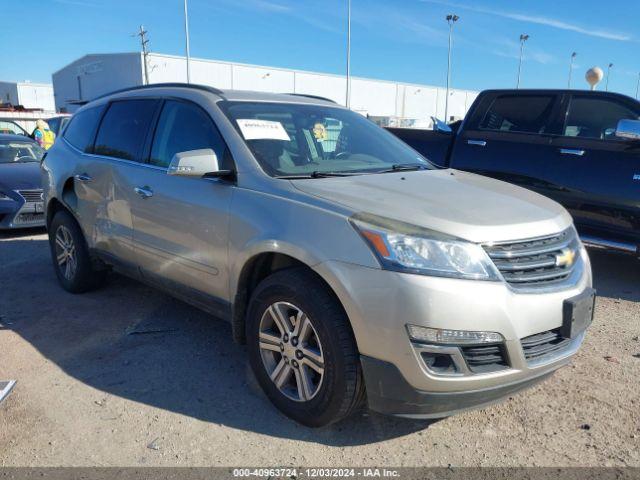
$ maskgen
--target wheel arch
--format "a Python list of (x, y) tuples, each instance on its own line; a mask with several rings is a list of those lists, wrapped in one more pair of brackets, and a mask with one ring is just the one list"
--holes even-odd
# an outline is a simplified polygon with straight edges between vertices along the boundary
[(234, 290), (232, 312), (232, 327), (233, 337), (236, 342), (242, 344), (246, 343), (245, 328), (248, 306), (253, 292), (260, 282), (272, 274), (283, 269), (296, 268), (305, 269), (319, 280), (335, 298), (344, 310), (341, 300), (330, 284), (313, 266), (288, 252), (270, 250), (254, 254), (244, 262), (237, 279), (237, 283)]

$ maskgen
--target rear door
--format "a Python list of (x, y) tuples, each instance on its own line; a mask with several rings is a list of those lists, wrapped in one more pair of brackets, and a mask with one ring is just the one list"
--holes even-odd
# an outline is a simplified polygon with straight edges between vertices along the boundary
[(465, 122), (455, 143), (451, 158), (451, 167), (473, 172), (520, 185), (537, 191), (546, 195), (552, 195), (556, 188), (549, 159), (553, 155), (552, 135), (559, 132), (559, 122), (561, 107), (561, 96), (555, 93), (539, 92), (529, 93), (500, 93), (485, 96)]
[[(161, 104), (159, 99), (135, 99), (111, 101), (101, 120), (90, 160), (91, 164), (84, 173), (88, 173), (89, 180), (84, 183), (90, 188), (94, 188), (99, 204), (96, 213), (94, 232), (96, 248), (112, 256), (114, 261), (121, 267), (137, 269), (137, 261), (133, 247), (133, 225), (131, 213), (131, 190), (141, 169), (148, 168), (142, 162), (144, 147), (150, 128)], [(91, 166), (94, 170), (88, 171)], [(99, 172), (96, 176), (93, 171)]]
[[(194, 300), (203, 299), (210, 306), (224, 308), (228, 295), (227, 252), (228, 242), (228, 211), (234, 183), (223, 179), (189, 178), (167, 174), (167, 168), (175, 153), (201, 149), (214, 149), (223, 169), (234, 169), (226, 144), (209, 115), (195, 103), (175, 99), (164, 102), (149, 149), (146, 168), (140, 168), (135, 177), (136, 183), (129, 185), (134, 231), (134, 238), (136, 257), (144, 276)], [(217, 305), (214, 299), (224, 300)]]
[(581, 233), (605, 238), (610, 237), (638, 242), (640, 237), (640, 142), (616, 137), (615, 132), (619, 119), (640, 119), (640, 106), (632, 100), (619, 95), (588, 93), (567, 95), (568, 112), (562, 134), (553, 139), (553, 158), (558, 184), (562, 186), (556, 197), (570, 211)]

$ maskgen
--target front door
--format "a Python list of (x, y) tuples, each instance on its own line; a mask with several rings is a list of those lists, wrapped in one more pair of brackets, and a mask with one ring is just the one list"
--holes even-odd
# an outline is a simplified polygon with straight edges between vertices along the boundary
[(452, 156), (452, 167), (488, 176), (525, 187), (546, 195), (552, 196), (556, 187), (553, 183), (551, 171), (554, 167), (549, 161), (552, 151), (551, 142), (552, 134), (556, 132), (558, 113), (560, 109), (560, 95), (547, 93), (532, 93), (528, 94), (505, 94), (487, 100), (491, 103), (483, 109), (486, 113), (480, 118), (471, 118), (456, 140)]
[(134, 230), (133, 237), (136, 255), (142, 274), (149, 280), (196, 299), (210, 297), (224, 302), (228, 300), (227, 247), (228, 243), (228, 211), (234, 184), (222, 179), (193, 178), (168, 175), (167, 168), (175, 153), (206, 148), (214, 150), (221, 161), (228, 157), (225, 143), (208, 114), (198, 106), (189, 102), (177, 100), (167, 100), (163, 105), (151, 144), (147, 164), (140, 166), (134, 178), (135, 184), (130, 185), (131, 205)]

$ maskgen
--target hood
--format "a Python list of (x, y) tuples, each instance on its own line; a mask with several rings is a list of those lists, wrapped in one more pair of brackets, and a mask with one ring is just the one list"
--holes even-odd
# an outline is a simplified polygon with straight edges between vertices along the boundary
[(29, 162), (27, 163), (0, 163), (0, 189), (7, 190), (30, 189), (42, 189), (40, 166), (40, 162)]
[(474, 242), (507, 241), (536, 237), (556, 233), (565, 229), (572, 223), (571, 217), (562, 206), (551, 200), (533, 192), (504, 182), (465, 172), (449, 169), (314, 179), (292, 180), (296, 188), (308, 194), (341, 204), (356, 213), (370, 213), (419, 226)]

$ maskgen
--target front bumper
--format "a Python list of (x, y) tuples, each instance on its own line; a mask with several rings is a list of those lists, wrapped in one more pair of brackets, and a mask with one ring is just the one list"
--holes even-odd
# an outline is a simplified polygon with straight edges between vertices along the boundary
[(366, 386), (369, 409), (383, 414), (418, 419), (442, 418), (471, 409), (484, 407), (493, 404), (510, 395), (530, 387), (546, 379), (553, 374), (553, 370), (516, 382), (483, 389), (449, 393), (445, 392), (428, 392), (417, 390), (407, 383), (398, 370), (393, 364), (361, 355), (361, 360)]
[(25, 228), (44, 227), (46, 223), (46, 218), (44, 213), (43, 202), (28, 202), (21, 196), (14, 192), (10, 192), (11, 200), (0, 200), (0, 230), (4, 230)]
[[(551, 354), (533, 360), (525, 355), (522, 339), (544, 332), (555, 331), (563, 325), (563, 301), (590, 289), (592, 281), (588, 255), (581, 249), (582, 268), (575, 284), (558, 291), (546, 291), (542, 293), (524, 293), (516, 291), (503, 282), (482, 282), (406, 274), (332, 261), (316, 265), (316, 269), (329, 283), (340, 299), (350, 319), (361, 356), (370, 406), (374, 410), (397, 415), (427, 417), (440, 417), (465, 409), (485, 405), (543, 379), (568, 362), (583, 342), (584, 332)], [(421, 357), (426, 345), (411, 342), (405, 328), (406, 324), (445, 329), (498, 332), (506, 339), (502, 345), (507, 361), (506, 368), (488, 372), (457, 372), (453, 374), (439, 374), (429, 369)]]

